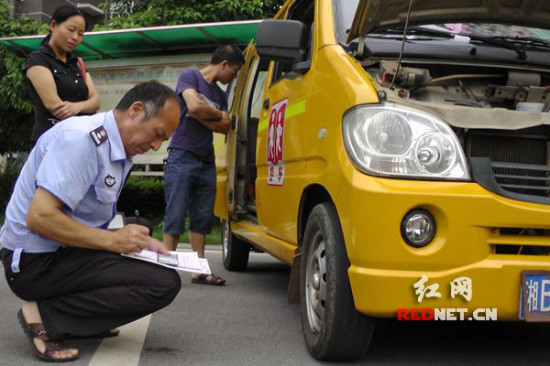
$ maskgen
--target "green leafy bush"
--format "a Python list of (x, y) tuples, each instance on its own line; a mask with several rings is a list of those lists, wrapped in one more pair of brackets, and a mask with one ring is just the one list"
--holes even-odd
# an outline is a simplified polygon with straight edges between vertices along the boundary
[(120, 29), (198, 23), (270, 18), (279, 10), (285, 0), (223, 0), (207, 1), (185, 0), (151, 0), (131, 1), (121, 0), (117, 1), (107, 0), (99, 6), (110, 15), (104, 24), (95, 28), (95, 30)]
[[(221, 223), (219, 217), (213, 217), (213, 224), (211, 233), (206, 235), (205, 240), (206, 244), (220, 244), (221, 240)], [(163, 239), (164, 223), (163, 219), (158, 218), (153, 220), (154, 229), (153, 236), (162, 242)], [(187, 229), (189, 226), (189, 220), (187, 217), (186, 224), (186, 231), (180, 236), (179, 241), (181, 243), (189, 243), (189, 232)]]
[(139, 215), (148, 218), (163, 217), (165, 209), (164, 188), (164, 179), (155, 177), (135, 177), (131, 176), (126, 182), (122, 190), (117, 206), (117, 211), (122, 211), (127, 216), (135, 216), (135, 210), (139, 210)]
[[(126, 216), (135, 216), (135, 210), (139, 210), (140, 215), (149, 218), (163, 217), (165, 208), (164, 193), (164, 183), (162, 178), (146, 178), (130, 177), (123, 188), (120, 198), (117, 205), (117, 210), (124, 212)], [(0, 164), (0, 209), (1, 215), (3, 215), (12, 193), (16, 181), (23, 164), (21, 160), (10, 158), (4, 164)]]
[(11, 197), (12, 192), (16, 181), (18, 177), (23, 164), (21, 161), (14, 159), (8, 159), (2, 164), (0, 164), (0, 216), (3, 217), (8, 203)]
[[(162, 241), (164, 225), (165, 204), (164, 191), (164, 180), (160, 177), (135, 177), (131, 176), (126, 182), (121, 193), (117, 206), (117, 211), (121, 211), (127, 216), (135, 216), (135, 210), (139, 210), (140, 215), (150, 220), (154, 227), (154, 237)], [(206, 244), (220, 244), (220, 233), (221, 229), (219, 219), (215, 217), (213, 220), (213, 226), (212, 233), (206, 236)], [(187, 230), (180, 238), (180, 242), (189, 242)], [(188, 228), (188, 219), (186, 225)]]
[[(23, 70), (26, 58), (21, 54), (17, 55), (0, 44), (0, 95), (3, 95), (0, 99), (0, 154), (28, 151), (30, 147), (30, 138), (33, 122), (32, 103), (27, 94), (27, 87)], [(48, 24), (42, 23), (27, 16), (22, 16), (16, 19), (10, 19), (10, 1), (0, 0), (0, 37), (40, 34), (46, 34), (48, 30)]]

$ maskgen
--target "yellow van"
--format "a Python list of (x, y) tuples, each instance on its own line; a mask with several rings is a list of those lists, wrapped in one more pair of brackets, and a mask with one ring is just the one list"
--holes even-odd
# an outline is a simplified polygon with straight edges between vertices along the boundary
[(233, 125), (224, 145), (218, 147), (218, 188), (215, 212), (223, 221), (223, 262), (228, 270), (245, 270), (251, 249), (262, 250), (292, 266), (288, 298), (300, 300), (305, 341), (312, 356), (322, 360), (347, 360), (361, 358), (367, 350), (376, 317), (396, 317), (401, 320), (548, 320), (550, 312), (550, 166), (550, 31), (550, 2), (541, 0), (499, 1), (381, 0), (288, 0), (273, 19), (261, 22), (255, 42), (246, 49), (246, 63), (227, 93)]

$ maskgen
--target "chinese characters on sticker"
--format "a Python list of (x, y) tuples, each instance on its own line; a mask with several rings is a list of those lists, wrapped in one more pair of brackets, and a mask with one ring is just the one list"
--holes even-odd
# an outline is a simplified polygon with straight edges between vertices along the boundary
[[(413, 287), (417, 296), (418, 303), (422, 302), (424, 298), (432, 298), (436, 297), (439, 298), (443, 295), (438, 291), (439, 287), (439, 283), (426, 284), (430, 279), (424, 274), (417, 282), (413, 284)], [(453, 299), (458, 295), (462, 297), (469, 302), (472, 298), (472, 282), (470, 277), (458, 277), (450, 282), (450, 286), (451, 290), (450, 294)]]
[(288, 104), (288, 97), (274, 104), (271, 109), (269, 120), (267, 143), (267, 155), (268, 175), (267, 184), (273, 186), (282, 186), (284, 182), (285, 171), (285, 167), (283, 159), (284, 145), (284, 129), (286, 116), (286, 112)]

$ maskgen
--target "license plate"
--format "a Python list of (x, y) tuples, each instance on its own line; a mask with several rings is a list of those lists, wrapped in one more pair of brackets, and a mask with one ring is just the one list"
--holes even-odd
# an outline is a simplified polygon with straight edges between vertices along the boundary
[(550, 271), (523, 271), (521, 276), (520, 303), (519, 317), (527, 321), (538, 322), (550, 322)]

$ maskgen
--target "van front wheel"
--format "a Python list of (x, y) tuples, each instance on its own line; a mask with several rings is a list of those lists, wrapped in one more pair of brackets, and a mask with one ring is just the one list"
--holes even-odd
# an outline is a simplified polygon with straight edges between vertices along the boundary
[(302, 325), (305, 339), (308, 349), (312, 356), (320, 360), (331, 361), (350, 361), (358, 359), (364, 356), (371, 340), (374, 328), (374, 319), (358, 312), (355, 308), (347, 271), (350, 264), (347, 255), (343, 236), (336, 210), (332, 203), (323, 203), (314, 207), (308, 219), (304, 235), (300, 276), (300, 286)]
[(227, 270), (234, 271), (242, 271), (246, 269), (248, 262), (250, 250), (250, 245), (234, 236), (231, 230), (229, 221), (224, 220), (222, 223), (221, 233), (222, 249), (222, 257), (224, 266)]

